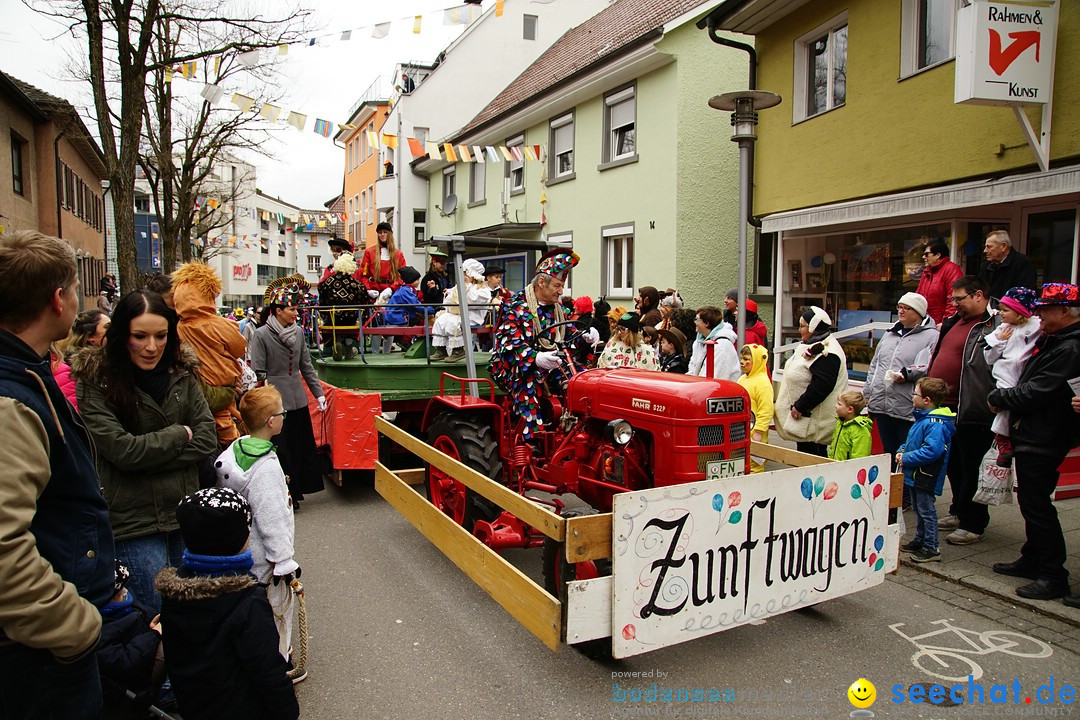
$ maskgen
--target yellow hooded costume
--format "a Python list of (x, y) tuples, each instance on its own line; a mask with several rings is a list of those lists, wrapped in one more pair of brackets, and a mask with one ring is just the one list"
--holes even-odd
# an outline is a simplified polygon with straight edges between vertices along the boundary
[[(767, 444), (769, 429), (774, 413), (774, 397), (773, 386), (767, 372), (768, 352), (765, 347), (755, 344), (747, 344), (739, 355), (743, 358), (748, 351), (751, 359), (750, 370), (742, 375), (737, 381), (747, 392), (751, 401), (751, 409), (756, 419), (751, 432), (752, 439)], [(751, 472), (763, 472), (764, 464), (751, 459)]]

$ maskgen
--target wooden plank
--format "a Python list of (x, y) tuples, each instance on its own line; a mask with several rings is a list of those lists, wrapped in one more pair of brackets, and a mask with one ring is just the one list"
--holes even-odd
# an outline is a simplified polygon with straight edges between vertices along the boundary
[(902, 506), (903, 494), (904, 486), (902, 473), (894, 473), (890, 475), (890, 497), (889, 508), (898, 508)]
[(771, 460), (793, 467), (800, 467), (835, 462), (831, 459), (801, 452), (787, 448), (771, 445), (751, 440), (750, 454), (754, 456)]
[(612, 630), (612, 576), (608, 576), (567, 583), (567, 598), (564, 623), (565, 630), (564, 639), (566, 643), (576, 643), (590, 640), (610, 637)]
[(407, 484), (412, 485), (423, 485), (426, 479), (426, 469), (422, 468), (413, 469), (399, 470), (395, 471), (398, 477)]
[(560, 602), (494, 551), (486, 546), (429, 503), (396, 475), (380, 463), (376, 463), (376, 490), (446, 556), (528, 630), (552, 650), (558, 649), (562, 633), (562, 607)]
[(406, 449), (464, 484), (471, 489), (522, 520), (545, 535), (559, 541), (565, 540), (565, 524), (564, 519), (540, 505), (496, 482), (458, 461), (447, 456), (380, 417), (375, 417), (376, 429)]
[(612, 557), (612, 513), (604, 513), (566, 518), (566, 533), (565, 552), (568, 563)]

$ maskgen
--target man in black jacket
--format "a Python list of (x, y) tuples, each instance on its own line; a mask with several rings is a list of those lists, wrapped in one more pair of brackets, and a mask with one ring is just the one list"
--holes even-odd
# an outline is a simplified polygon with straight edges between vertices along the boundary
[(0, 462), (4, 480), (0, 494), (0, 699), (0, 716), (7, 718), (97, 718), (102, 708), (102, 692), (95, 653), (102, 622), (99, 610), (113, 595), (114, 543), (106, 502), (102, 496), (89, 434), (53, 378), (48, 357), (50, 343), (67, 336), (79, 306), (79, 287), (74, 250), (64, 241), (29, 230), (0, 236), (0, 438)]
[(1036, 289), (1037, 276), (1034, 268), (1028, 258), (1012, 248), (1010, 236), (1005, 230), (998, 230), (990, 233), (985, 240), (984, 251), (987, 261), (978, 276), (989, 286), (989, 296), (999, 300), (1009, 288), (1016, 287), (1024, 287)]
[[(1018, 384), (1012, 388), (992, 390), (987, 397), (991, 410), (1010, 410), (1011, 438), (1014, 446), (1018, 504), (1025, 521), (1026, 541), (1017, 561), (993, 564), (993, 570), (1001, 574), (1032, 579), (1032, 583), (1016, 588), (1020, 597), (1048, 600), (1066, 596), (1069, 591), (1065, 541), (1052, 497), (1059, 478), (1058, 469), (1070, 449), (1080, 443), (1080, 426), (1071, 405), (1072, 391), (1067, 381), (1080, 376), (1080, 291), (1075, 284), (1050, 283), (1043, 286), (1041, 298), (1035, 303), (1043, 332), (1038, 353), (1028, 362)], [(1072, 596), (1066, 602), (1080, 608), (1080, 597)]]

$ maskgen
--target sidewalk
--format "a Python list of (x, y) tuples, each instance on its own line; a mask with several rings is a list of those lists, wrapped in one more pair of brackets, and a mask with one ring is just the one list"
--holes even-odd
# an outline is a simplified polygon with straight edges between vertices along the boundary
[[(918, 564), (911, 562), (908, 555), (901, 554), (901, 572), (908, 573), (916, 571), (941, 580), (955, 582), (1069, 624), (1080, 627), (1080, 609), (1065, 606), (1061, 600), (1048, 601), (1028, 600), (1015, 594), (1015, 588), (1031, 581), (995, 574), (990, 567), (996, 562), (1011, 562), (1020, 557), (1020, 549), (1025, 541), (1024, 522), (1014, 496), (1014, 504), (990, 507), (990, 523), (981, 541), (972, 545), (954, 546), (945, 542), (946, 532), (940, 532), (941, 562)], [(1055, 502), (1064, 533), (1068, 554), (1067, 568), (1070, 573), (1073, 592), (1080, 594), (1080, 497)], [(947, 481), (945, 491), (937, 503), (939, 518), (947, 515), (952, 496)], [(902, 542), (910, 540), (914, 534), (915, 514), (910, 510), (905, 513), (905, 522), (908, 533)]]

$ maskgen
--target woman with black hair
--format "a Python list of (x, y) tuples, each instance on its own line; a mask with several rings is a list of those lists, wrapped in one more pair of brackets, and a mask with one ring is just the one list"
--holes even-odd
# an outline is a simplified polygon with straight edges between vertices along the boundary
[(131, 592), (139, 602), (157, 613), (161, 602), (152, 585), (156, 574), (166, 565), (179, 566), (182, 548), (174, 509), (183, 497), (199, 489), (199, 463), (218, 451), (213, 419), (194, 372), (198, 361), (193, 351), (180, 343), (176, 316), (157, 293), (140, 290), (121, 298), (112, 316), (103, 347), (85, 349), (72, 358), (80, 413), (97, 449), (97, 465), (116, 540), (116, 557), (132, 571)]
[(320, 413), (326, 410), (326, 401), (320, 380), (314, 369), (301, 326), (297, 321), (298, 309), (310, 287), (299, 274), (273, 280), (264, 294), (265, 308), (249, 345), (250, 364), (260, 382), (272, 385), (279, 391), (286, 414), (280, 434), (273, 438), (284, 473), (290, 480), (289, 488), (295, 511), (306, 494), (323, 490), (321, 462), (318, 456), (307, 398), (303, 388), (305, 384), (317, 401)]

